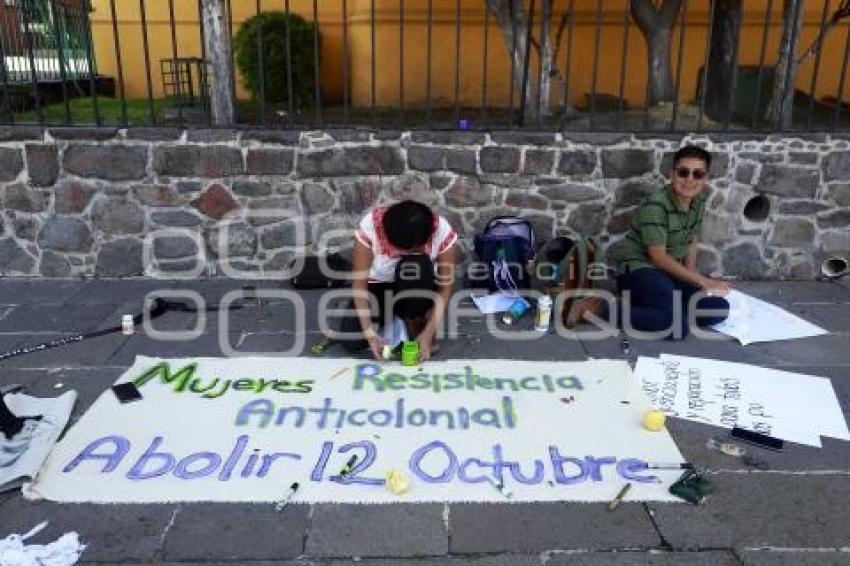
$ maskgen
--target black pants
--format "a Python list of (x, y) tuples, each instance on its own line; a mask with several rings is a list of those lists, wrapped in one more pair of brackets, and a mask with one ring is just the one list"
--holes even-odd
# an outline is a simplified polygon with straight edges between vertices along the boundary
[[(425, 316), (435, 303), (431, 295), (437, 290), (434, 265), (427, 255), (409, 255), (401, 258), (396, 267), (393, 282), (369, 283), (367, 292), (374, 297), (378, 307), (377, 312), (373, 312), (371, 320), (380, 324), (391, 324), (395, 315), (406, 321)], [(340, 331), (350, 337), (339, 340), (347, 350), (353, 353), (368, 348), (368, 342), (364, 337), (359, 318), (355, 312), (341, 320)], [(419, 293), (423, 296), (397, 296), (405, 292)], [(349, 308), (354, 309), (354, 303), (352, 299)]]

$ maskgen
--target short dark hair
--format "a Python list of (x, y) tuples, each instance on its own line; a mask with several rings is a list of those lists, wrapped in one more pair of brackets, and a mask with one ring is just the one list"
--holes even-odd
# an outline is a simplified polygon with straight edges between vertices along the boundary
[(410, 200), (405, 200), (389, 206), (383, 220), (384, 231), (390, 243), (399, 249), (408, 250), (424, 245), (430, 238), (434, 230), (434, 214), (430, 208), (422, 203)]
[(675, 167), (681, 159), (688, 158), (695, 158), (704, 161), (707, 169), (710, 168), (712, 158), (710, 152), (700, 147), (690, 145), (682, 147), (674, 154), (673, 161), (673, 167)]

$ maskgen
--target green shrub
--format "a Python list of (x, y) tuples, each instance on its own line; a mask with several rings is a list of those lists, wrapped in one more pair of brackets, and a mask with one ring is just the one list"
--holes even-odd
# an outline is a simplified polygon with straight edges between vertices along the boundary
[(315, 89), (314, 24), (307, 22), (302, 16), (276, 11), (262, 13), (247, 20), (240, 27), (235, 38), (236, 62), (246, 88), (258, 100), (261, 96), (261, 79), (258, 43), (258, 27), (261, 29), (265, 94), (266, 101), (270, 103), (288, 103), (287, 42), (287, 18), (289, 23), (290, 44), (291, 50), (293, 107), (298, 108), (309, 107), (314, 104)]

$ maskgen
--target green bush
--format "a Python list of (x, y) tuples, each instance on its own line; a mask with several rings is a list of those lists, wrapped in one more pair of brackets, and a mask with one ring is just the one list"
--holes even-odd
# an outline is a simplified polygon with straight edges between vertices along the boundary
[(260, 52), (258, 48), (258, 26), (262, 34), (262, 46), (265, 95), (266, 101), (270, 103), (288, 103), (287, 42), (287, 18), (289, 23), (293, 89), (293, 107), (298, 108), (309, 107), (314, 104), (315, 88), (314, 25), (297, 14), (286, 14), (279, 11), (262, 13), (247, 20), (240, 27), (235, 38), (236, 62), (246, 88), (258, 100), (261, 96)]

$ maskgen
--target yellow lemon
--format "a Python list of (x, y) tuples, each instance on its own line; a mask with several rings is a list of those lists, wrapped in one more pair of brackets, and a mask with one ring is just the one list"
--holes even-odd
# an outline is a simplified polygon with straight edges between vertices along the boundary
[(643, 423), (642, 422), (644, 428), (650, 431), (659, 431), (664, 428), (666, 419), (665, 415), (661, 410), (651, 409), (644, 414)]

